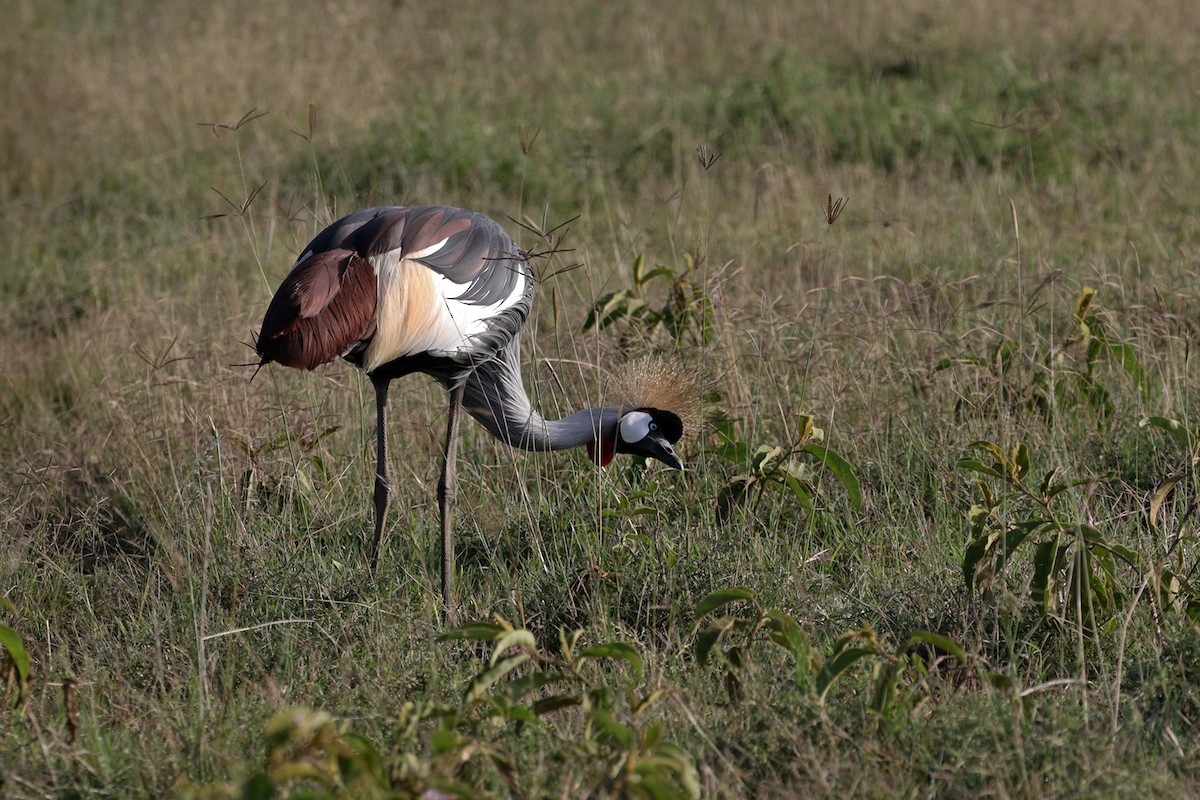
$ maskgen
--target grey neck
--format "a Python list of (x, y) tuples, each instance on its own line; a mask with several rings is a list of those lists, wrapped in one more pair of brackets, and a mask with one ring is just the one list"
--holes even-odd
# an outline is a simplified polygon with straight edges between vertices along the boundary
[(590, 408), (581, 410), (559, 420), (547, 420), (534, 410), (522, 383), (519, 360), (519, 339), (514, 339), (507, 347), (475, 368), (468, 376), (464, 396), (464, 409), (494, 436), (512, 447), (533, 451), (559, 450), (583, 446), (595, 442), (615, 438), (620, 411), (610, 408)]

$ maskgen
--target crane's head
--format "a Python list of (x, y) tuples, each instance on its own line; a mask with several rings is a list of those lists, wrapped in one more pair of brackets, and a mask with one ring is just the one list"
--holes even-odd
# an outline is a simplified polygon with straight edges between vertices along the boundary
[(589, 448), (599, 464), (607, 464), (615, 453), (639, 455), (660, 461), (673, 469), (683, 470), (683, 462), (674, 447), (698, 433), (702, 422), (702, 394), (694, 368), (689, 368), (677, 359), (652, 356), (625, 365), (615, 377), (613, 387), (620, 409), (615, 432), (610, 428), (611, 443)]
[(679, 416), (669, 411), (651, 408), (639, 408), (625, 413), (619, 418), (614, 452), (638, 455), (656, 459), (677, 470), (683, 470), (683, 462), (672, 447), (683, 436), (683, 424)]

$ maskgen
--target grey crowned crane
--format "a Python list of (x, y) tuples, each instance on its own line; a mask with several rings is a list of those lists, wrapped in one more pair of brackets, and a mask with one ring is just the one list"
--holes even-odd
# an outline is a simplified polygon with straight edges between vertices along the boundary
[(442, 538), (442, 594), (447, 621), (453, 616), (453, 548), (450, 508), (455, 494), (455, 463), (461, 413), (464, 409), (498, 439), (521, 450), (540, 451), (585, 447), (596, 462), (606, 466), (616, 453), (643, 455), (681, 470), (683, 465), (673, 446), (698, 421), (697, 383), (673, 362), (650, 361), (623, 378), (628, 389), (619, 406), (586, 408), (559, 420), (546, 420), (533, 409), (523, 385), (520, 364), (520, 335), (535, 298), (531, 266), (501, 225), (478, 213), (445, 206), (368, 208), (346, 216), (321, 231), (302, 252), (268, 306), (255, 347), (262, 362), (309, 370), (340, 357), (365, 371), (375, 390), (377, 421), (377, 465), (374, 495), (375, 524), (369, 562), (375, 569), (389, 502), (385, 413), (390, 381), (417, 371), (431, 376), (449, 391), (449, 407), (443, 466), (437, 490)]

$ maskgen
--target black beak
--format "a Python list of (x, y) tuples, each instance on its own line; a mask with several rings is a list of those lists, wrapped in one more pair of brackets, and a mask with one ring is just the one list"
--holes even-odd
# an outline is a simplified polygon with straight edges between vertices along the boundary
[(642, 454), (660, 461), (674, 469), (682, 471), (684, 467), (683, 462), (675, 451), (671, 443), (664, 438), (655, 436), (648, 436), (643, 440), (641, 448)]

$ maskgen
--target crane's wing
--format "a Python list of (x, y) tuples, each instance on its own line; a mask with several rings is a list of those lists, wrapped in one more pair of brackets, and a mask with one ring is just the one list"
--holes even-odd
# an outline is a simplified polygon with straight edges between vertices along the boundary
[(256, 348), (263, 362), (276, 361), (286, 366), (310, 370), (343, 354), (371, 335), (375, 326), (377, 281), (371, 263), (351, 250), (332, 249), (320, 252), (308, 252), (293, 268), (273, 298), (265, 315)]
[(258, 342), (262, 358), (309, 369), (365, 345), (361, 365), (369, 371), (396, 359), (421, 354), (449, 357), (493, 353), (509, 341), (525, 322), (533, 299), (532, 271), (511, 238), (493, 221), (477, 213), (444, 206), (376, 208), (356, 212), (330, 225), (309, 244), (272, 302)]

